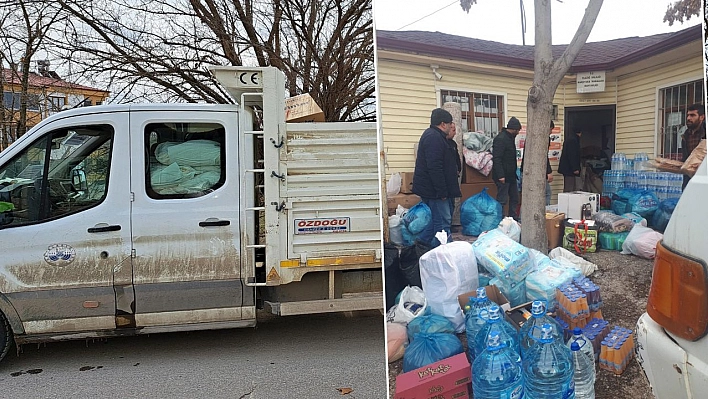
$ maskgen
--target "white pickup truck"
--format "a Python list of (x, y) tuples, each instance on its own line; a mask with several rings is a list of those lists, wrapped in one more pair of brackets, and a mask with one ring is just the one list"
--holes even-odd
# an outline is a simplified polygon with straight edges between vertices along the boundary
[(211, 72), (238, 105), (172, 104), (96, 106), (60, 112), (44, 120), (0, 154), (0, 360), (15, 341), (19, 345), (32, 342), (191, 330), (255, 326), (257, 307), (285, 315), (383, 308), (381, 266), (381, 214), (376, 124), (372, 123), (285, 123), (285, 76), (275, 68), (213, 67)]
[(708, 206), (705, 201), (708, 197), (708, 167), (705, 159), (683, 192), (667, 226), (664, 236), (657, 249), (646, 313), (641, 316), (636, 326), (638, 359), (648, 378), (656, 399), (708, 398), (708, 288)]

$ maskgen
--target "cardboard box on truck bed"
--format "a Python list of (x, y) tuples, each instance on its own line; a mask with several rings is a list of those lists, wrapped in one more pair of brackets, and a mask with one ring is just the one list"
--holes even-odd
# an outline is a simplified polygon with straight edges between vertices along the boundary
[(325, 122), (324, 114), (322, 110), (308, 93), (307, 93), (285, 99), (286, 122)]

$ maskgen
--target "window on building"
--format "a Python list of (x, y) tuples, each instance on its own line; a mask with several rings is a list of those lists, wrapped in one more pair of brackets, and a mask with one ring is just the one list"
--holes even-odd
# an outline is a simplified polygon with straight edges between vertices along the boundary
[(686, 115), (688, 106), (695, 103), (703, 103), (705, 99), (703, 89), (703, 80), (696, 80), (694, 81), (660, 89), (659, 96), (659, 129), (658, 136), (657, 156), (677, 160), (681, 160), (681, 138), (683, 133), (686, 129)]
[(62, 109), (66, 104), (66, 98), (63, 96), (49, 96), (48, 99), (49, 112), (57, 112), (62, 110)]
[[(13, 109), (17, 110), (20, 109), (21, 99), (21, 94), (18, 92), (3, 92), (3, 106), (8, 109)], [(40, 101), (40, 96), (37, 94), (33, 94), (29, 93), (27, 97), (27, 109), (30, 111), (39, 111)]]
[(460, 103), (462, 114), (462, 132), (472, 131), (479, 132), (483, 132), (491, 137), (493, 137), (501, 131), (504, 121), (504, 96), (499, 95), (445, 90), (441, 90), (441, 103), (452, 102)]
[(145, 129), (145, 149), (148, 155), (148, 161), (146, 165), (146, 192), (151, 198), (162, 199), (195, 198), (205, 195), (223, 186), (226, 176), (225, 148), (225, 129), (221, 125), (213, 123), (156, 123), (148, 125)]

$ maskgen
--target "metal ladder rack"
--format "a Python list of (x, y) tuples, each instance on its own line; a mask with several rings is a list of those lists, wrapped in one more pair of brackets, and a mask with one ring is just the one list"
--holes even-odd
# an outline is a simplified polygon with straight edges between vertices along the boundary
[[(253, 281), (247, 281), (247, 286), (266, 286), (266, 282), (257, 282), (255, 277), (257, 265), (255, 250), (267, 248), (265, 243), (258, 243), (259, 231), (257, 221), (265, 221), (265, 186), (266, 170), (263, 164), (265, 160), (258, 160), (252, 151), (256, 148), (264, 148), (264, 130), (253, 130), (253, 126), (246, 126), (247, 120), (244, 116), (248, 113), (246, 107), (255, 103), (263, 109), (263, 92), (251, 92), (242, 94), (239, 102), (240, 112), (239, 155), (241, 162), (249, 162), (248, 166), (243, 164), (241, 176), (242, 186), (240, 192), (240, 201), (244, 211), (242, 215), (244, 231), (241, 236), (243, 241), (245, 264), (253, 266)], [(261, 195), (258, 195), (257, 189), (262, 189)]]

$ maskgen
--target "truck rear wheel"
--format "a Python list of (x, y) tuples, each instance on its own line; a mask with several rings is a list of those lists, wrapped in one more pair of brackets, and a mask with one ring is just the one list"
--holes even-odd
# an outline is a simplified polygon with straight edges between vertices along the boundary
[(0, 314), (0, 361), (6, 356), (13, 343), (13, 333), (7, 319), (1, 311)]

